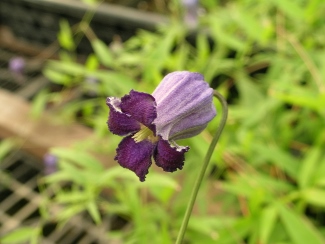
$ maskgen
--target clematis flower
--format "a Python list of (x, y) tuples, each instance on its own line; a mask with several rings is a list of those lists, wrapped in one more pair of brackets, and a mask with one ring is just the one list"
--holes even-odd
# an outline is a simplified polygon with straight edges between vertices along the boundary
[(18, 74), (23, 74), (26, 64), (25, 60), (21, 57), (14, 57), (9, 60), (9, 62), (8, 67), (11, 72)]
[(106, 104), (110, 107), (109, 117), (107, 122), (109, 130), (114, 134), (124, 137), (118, 146), (115, 158), (121, 166), (133, 171), (139, 177), (140, 181), (144, 181), (152, 162), (152, 157), (158, 167), (168, 172), (172, 172), (183, 168), (185, 157), (185, 153), (189, 150), (189, 146), (179, 146), (175, 141), (179, 139), (189, 138), (199, 134), (216, 115), (216, 111), (212, 103), (213, 95), (213, 91), (205, 81), (201, 74), (184, 71), (176, 71), (165, 76), (159, 85), (151, 95), (146, 93), (131, 90), (129, 94), (122, 97), (123, 98), (107, 97)]
[(43, 158), (44, 166), (44, 173), (45, 175), (49, 175), (56, 172), (57, 170), (57, 165), (58, 159), (55, 155), (48, 153), (46, 153)]
[(99, 86), (99, 82), (98, 78), (97, 78), (93, 76), (86, 76), (85, 79), (85, 87), (87, 91), (87, 94), (90, 96), (96, 96), (98, 94)]
[(196, 27), (198, 24), (198, 6), (199, 8), (198, 0), (182, 0), (181, 3), (183, 4), (184, 10), (184, 21), (188, 26), (192, 27)]
[(8, 65), (9, 70), (12, 74), (14, 79), (14, 82), (18, 82), (16, 83), (23, 85), (26, 79), (24, 76), (24, 73), (26, 65), (26, 64), (25, 60), (21, 57), (14, 57), (10, 59)]

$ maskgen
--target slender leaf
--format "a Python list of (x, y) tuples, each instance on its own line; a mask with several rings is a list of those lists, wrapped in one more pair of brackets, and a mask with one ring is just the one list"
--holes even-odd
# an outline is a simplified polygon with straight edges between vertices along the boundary
[(62, 20), (59, 22), (60, 26), (60, 31), (58, 35), (58, 40), (61, 46), (66, 49), (72, 51), (75, 49), (75, 43), (74, 45), (73, 35), (69, 25), (69, 22), (66, 20)]
[(0, 165), (1, 163), (3, 158), (12, 150), (13, 150), (16, 144), (13, 140), (9, 139), (7, 139), (0, 142)]
[(93, 48), (95, 53), (99, 60), (102, 64), (108, 67), (111, 67), (114, 63), (113, 55), (112, 54), (109, 48), (104, 42), (99, 39), (95, 39), (91, 41), (91, 44)]
[(95, 222), (96, 224), (100, 224), (101, 220), (101, 218), (98, 207), (97, 206), (94, 201), (90, 201), (87, 205), (87, 209), (89, 213)]
[(58, 157), (63, 158), (75, 163), (80, 166), (85, 167), (85, 168), (93, 171), (102, 172), (103, 168), (102, 164), (96, 159), (88, 153), (87, 152), (83, 152), (79, 150), (62, 148), (56, 148), (52, 149), (53, 154), (57, 155)]
[(304, 13), (304, 9), (296, 3), (299, 1), (283, 0), (271, 0), (277, 7), (290, 17), (295, 19), (299, 20), (303, 19)]
[(1, 238), (1, 243), (4, 244), (16, 244), (25, 243), (32, 239), (37, 232), (38, 231), (36, 227), (22, 227), (20, 228), (15, 230), (9, 233)]
[(262, 244), (265, 244), (270, 243), (269, 240), (277, 220), (278, 213), (278, 209), (274, 206), (271, 205), (263, 209), (261, 215), (260, 230), (260, 240)]
[(291, 209), (283, 205), (279, 204), (277, 205), (281, 220), (284, 225), (291, 240), (294, 244), (307, 244), (305, 243), (314, 244), (321, 244), (325, 243), (325, 240), (321, 235), (315, 226), (312, 225), (307, 219), (300, 215), (296, 213)]
[(324, 189), (312, 188), (310, 189), (308, 189), (304, 190), (302, 194), (305, 201), (309, 203), (310, 204), (315, 205), (321, 207), (325, 207), (325, 191)]
[(320, 147), (315, 147), (310, 149), (310, 150), (307, 154), (302, 163), (302, 165), (299, 171), (298, 180), (298, 182), (301, 188), (304, 188), (309, 186), (313, 183), (312, 179), (316, 172), (318, 167), (317, 166), (323, 151)]

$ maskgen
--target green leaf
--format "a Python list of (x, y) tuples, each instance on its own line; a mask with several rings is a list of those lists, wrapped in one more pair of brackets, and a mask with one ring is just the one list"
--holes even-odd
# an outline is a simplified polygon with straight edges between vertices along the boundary
[(201, 65), (201, 66), (205, 64), (207, 59), (208, 59), (210, 55), (210, 51), (209, 47), (208, 38), (205, 34), (198, 34), (197, 37), (196, 41), (197, 53), (197, 62), (196, 60), (197, 65)]
[(13, 244), (17, 243), (18, 244), (27, 242), (33, 238), (36, 232), (38, 232), (38, 229), (35, 227), (22, 227), (20, 228), (15, 230), (9, 233), (1, 238), (1, 243), (4, 244)]
[(216, 41), (226, 45), (231, 48), (233, 48), (236, 50), (241, 51), (245, 49), (245, 43), (240, 41), (234, 34), (228, 33), (224, 27), (219, 23), (220, 21), (220, 19), (214, 16), (210, 18), (211, 25), (211, 30), (212, 34), (216, 40)]
[[(216, 217), (206, 216), (191, 216), (191, 218), (189, 222), (188, 227), (190, 230), (194, 230), (201, 233), (206, 235), (210, 235), (218, 230), (224, 228), (222, 227), (232, 225), (235, 223), (235, 219), (231, 217), (227, 216), (220, 216)], [(216, 237), (217, 236), (219, 234), (215, 233)]]
[(312, 225), (309, 221), (302, 216), (299, 215), (292, 210), (285, 206), (277, 203), (277, 207), (280, 215), (281, 220), (284, 225), (291, 240), (294, 244), (321, 244), (325, 243), (325, 240), (318, 231), (316, 227)]
[(71, 180), (71, 177), (69, 173), (64, 171), (60, 171), (56, 172), (52, 174), (45, 177), (44, 179), (46, 183), (53, 183), (65, 181)]
[(270, 243), (269, 240), (273, 230), (276, 223), (277, 218), (278, 214), (278, 211), (276, 207), (271, 205), (263, 209), (261, 214), (260, 233), (260, 242), (264, 244)]
[(272, 0), (270, 1), (278, 7), (284, 13), (288, 16), (294, 19), (298, 20), (302, 20), (304, 17), (304, 9), (296, 3), (299, 1), (287, 0)]
[(66, 174), (69, 178), (69, 180), (74, 181), (74, 182), (82, 185), (87, 183), (87, 179), (85, 175), (85, 174), (82, 173), (79, 168), (78, 168), (73, 164), (63, 159), (60, 159), (59, 162), (60, 167), (61, 171), (66, 173)]
[(43, 75), (51, 81), (51, 82), (64, 85), (69, 85), (71, 82), (71, 78), (70, 76), (59, 71), (54, 70), (48, 67), (46, 67), (43, 71)]
[(101, 63), (107, 67), (109, 67), (113, 65), (114, 63), (113, 55), (112, 54), (108, 47), (104, 42), (99, 39), (96, 39), (91, 41), (91, 44), (93, 48), (96, 55)]
[(299, 171), (298, 178), (298, 182), (301, 188), (305, 188), (309, 186), (313, 183), (312, 179), (316, 172), (318, 167), (317, 166), (323, 151), (321, 148), (317, 147), (312, 147), (305, 157), (302, 163), (302, 165)]
[(273, 90), (270, 94), (274, 97), (284, 102), (303, 107), (309, 108), (316, 111), (322, 111), (325, 106), (325, 94), (317, 94), (305, 89), (296, 89), (292, 88), (289, 92), (284, 92)]
[(259, 157), (265, 161), (269, 161), (272, 164), (277, 166), (281, 169), (283, 170), (294, 179), (296, 179), (298, 170), (299, 168), (299, 161), (290, 154), (282, 149), (274, 146), (261, 144), (256, 144), (255, 143), (254, 148), (256, 150), (256, 154), (260, 156)]
[(253, 39), (251, 40), (258, 41), (262, 41), (262, 37), (266, 35), (262, 34), (264, 33), (264, 29), (261, 24), (256, 18), (256, 17), (251, 14), (252, 13), (245, 10), (246, 9), (242, 9), (232, 8), (232, 13), (235, 17), (235, 19), (239, 26), (241, 26), (245, 33)]
[(235, 84), (237, 84), (241, 99), (243, 105), (248, 107), (251, 109), (259, 105), (264, 99), (265, 101), (265, 97), (262, 93), (257, 84), (254, 84), (252, 80), (245, 73), (241, 72), (237, 72), (235, 75), (237, 80), (239, 81)]
[(35, 119), (40, 117), (45, 108), (47, 104), (48, 98), (48, 92), (45, 88), (38, 93), (36, 95), (33, 100), (32, 104), (31, 113), (32, 118), (34, 118)]
[(86, 68), (90, 71), (94, 71), (98, 69), (99, 65), (98, 59), (97, 59), (96, 55), (92, 54), (90, 54), (87, 59), (85, 65)]
[(59, 22), (60, 26), (60, 31), (58, 34), (58, 40), (61, 46), (66, 49), (72, 51), (75, 49), (75, 45), (73, 39), (73, 37), (71, 29), (67, 20), (62, 20)]
[(111, 71), (96, 71), (95, 76), (99, 78), (102, 82), (100, 84), (104, 94), (109, 94), (120, 95), (124, 94), (129, 93), (130, 90), (135, 88), (137, 85), (136, 81), (132, 78), (131, 78), (127, 75), (122, 73)]
[(147, 178), (145, 182), (137, 183), (141, 187), (147, 187), (152, 195), (165, 204), (169, 202), (175, 191), (180, 190), (180, 187), (176, 180), (167, 175), (160, 174), (153, 172), (147, 177)]
[(219, 232), (219, 236), (216, 241), (216, 243), (228, 244), (239, 243), (242, 239), (243, 241), (253, 227), (254, 228), (255, 228), (256, 220), (251, 218), (246, 217), (248, 218), (239, 218), (237, 221), (230, 225), (225, 225), (225, 228), (221, 229)]
[(317, 167), (317, 171), (315, 173), (315, 185), (320, 186), (324, 186), (325, 188), (325, 176), (324, 178), (325, 172), (325, 156), (319, 163), (319, 167)]
[(86, 192), (81, 191), (79, 192), (70, 192), (66, 193), (62, 192), (58, 193), (56, 197), (55, 198), (56, 201), (60, 203), (75, 203), (86, 202), (89, 198), (89, 196), (84, 193)]
[(102, 172), (104, 168), (100, 162), (92, 156), (89, 153), (74, 149), (58, 148), (53, 148), (51, 151), (52, 153), (61, 158), (66, 159), (76, 164), (92, 171), (98, 172)]
[(61, 221), (65, 221), (72, 218), (78, 214), (86, 209), (86, 206), (83, 204), (75, 204), (73, 205), (69, 205), (62, 209), (61, 210), (57, 215), (57, 218)]
[(307, 2), (307, 7), (304, 8), (305, 16), (309, 23), (311, 23), (318, 20), (319, 19), (319, 15), (322, 11), (323, 7), (322, 9), (323, 0), (311, 0)]
[(96, 224), (100, 224), (101, 220), (101, 217), (97, 206), (94, 201), (92, 201), (87, 204), (87, 209), (89, 213), (95, 222)]
[(14, 149), (15, 145), (16, 145), (14, 141), (10, 139), (6, 139), (2, 141), (0, 141), (0, 165), (2, 161), (2, 160), (10, 151)]
[(322, 207), (325, 207), (325, 190), (320, 189), (316, 188), (310, 188), (312, 189), (307, 189), (302, 192), (302, 195), (305, 200), (306, 201), (310, 204)]
[(98, 0), (82, 0), (83, 2), (87, 4), (94, 5), (98, 2), (100, 1)]
[(115, 167), (113, 167), (106, 170), (101, 174), (97, 177), (99, 177), (98, 184), (101, 186), (111, 186), (115, 184), (116, 184), (116, 180), (117, 178), (121, 178), (135, 181), (138, 180), (138, 179), (133, 172), (129, 171), (127, 171), (123, 168), (119, 166)]
[(258, 190), (263, 190), (261, 186), (254, 181), (254, 183), (253, 184), (250, 177), (249, 179), (247, 175), (243, 176), (244, 177), (239, 176), (231, 182), (223, 182), (221, 185), (222, 189), (235, 195), (242, 196), (244, 196), (248, 198), (251, 198), (254, 193)]
[(78, 76), (82, 76), (86, 74), (86, 71), (84, 66), (80, 64), (68, 61), (55, 61), (51, 60), (53, 61), (48, 61), (48, 65), (47, 67), (52, 69), (50, 70), (54, 71), (59, 72), (63, 74), (68, 74), (72, 77)]

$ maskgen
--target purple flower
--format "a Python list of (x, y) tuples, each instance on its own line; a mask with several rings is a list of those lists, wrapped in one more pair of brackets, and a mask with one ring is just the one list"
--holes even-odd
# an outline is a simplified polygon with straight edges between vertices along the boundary
[(184, 9), (184, 20), (187, 25), (191, 27), (196, 27), (198, 23), (198, 1), (196, 0), (182, 0), (182, 2)]
[(19, 74), (23, 74), (23, 72), (25, 68), (25, 60), (23, 58), (19, 57), (14, 57), (9, 60), (9, 70), (14, 73)]
[(94, 85), (98, 84), (99, 81), (98, 78), (97, 78), (93, 76), (86, 76), (85, 80), (88, 85)]
[(134, 171), (141, 181), (144, 181), (153, 158), (157, 166), (161, 167), (165, 171), (172, 172), (183, 168), (186, 153), (190, 147), (178, 146), (174, 140), (188, 138), (197, 135), (206, 127), (207, 123), (215, 117), (216, 111), (212, 103), (213, 91), (205, 81), (202, 75), (198, 73), (193, 73), (186, 71), (178, 71), (169, 74), (163, 79), (152, 95), (131, 90), (129, 94), (121, 98), (108, 97), (106, 103), (110, 109), (109, 117), (107, 122), (109, 130), (114, 134), (124, 136), (117, 149), (115, 158), (121, 166)]
[(45, 154), (43, 158), (44, 166), (45, 166), (44, 171), (45, 175), (49, 175), (57, 171), (57, 162), (58, 160), (56, 156), (52, 154), (48, 153), (46, 154)]
[(87, 89), (87, 93), (91, 96), (96, 96), (98, 93), (99, 86), (99, 82), (98, 78), (97, 78), (93, 76), (86, 76), (85, 79), (85, 88)]

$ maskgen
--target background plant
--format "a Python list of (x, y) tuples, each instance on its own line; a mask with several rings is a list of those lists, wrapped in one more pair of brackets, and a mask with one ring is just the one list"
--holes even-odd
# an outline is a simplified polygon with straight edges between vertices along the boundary
[[(44, 90), (34, 100), (35, 116), (50, 102), (52, 106), (51, 112), (56, 113), (61, 121), (78, 120), (92, 127), (102, 141), (102, 145), (83, 144), (90, 151), (104, 151), (113, 155), (117, 140), (106, 129), (107, 109), (104, 99), (108, 96), (120, 96), (132, 89), (151, 92), (165, 74), (175, 70), (187, 70), (201, 72), (209, 83), (227, 97), (230, 107), (228, 124), (212, 160), (209, 176), (202, 187), (195, 211), (190, 221), (185, 241), (190, 243), (324, 243), (325, 171), (324, 147), (325, 143), (325, 112), (324, 19), (325, 3), (320, 0), (286, 0), (256, 1), (249, 0), (221, 1), (202, 0), (198, 29), (194, 31), (186, 28), (175, 11), (176, 1), (172, 3), (174, 15), (168, 25), (160, 27), (154, 32), (139, 30), (138, 34), (124, 43), (116, 41), (107, 45), (97, 38), (84, 21), (73, 31), (63, 19), (58, 39), (62, 48), (59, 61), (49, 61), (43, 73), (53, 82), (61, 86), (58, 92)], [(126, 219), (129, 225), (128, 231), (116, 231), (115, 237), (125, 243), (172, 243), (175, 239), (197, 171), (211, 140), (211, 133), (218, 123), (218, 118), (211, 122), (206, 132), (183, 143), (191, 146), (184, 170), (173, 174), (149, 173), (147, 183), (141, 185), (123, 169), (117, 168), (103, 170), (99, 162), (86, 156), (80, 158), (78, 145), (74, 151), (56, 149), (52, 152), (60, 157), (60, 171), (46, 179), (51, 188), (56, 189), (54, 199), (47, 203), (58, 204), (64, 208), (56, 217), (62, 221), (79, 211), (86, 209), (98, 224), (102, 215), (116, 214)], [(83, 33), (91, 42), (94, 52), (81, 61), (74, 54), (77, 33)], [(99, 194), (106, 188), (111, 189), (110, 199), (103, 199)], [(61, 189), (61, 180), (72, 183), (71, 189)], [(81, 96), (65, 98), (68, 92), (74, 91)], [(143, 192), (147, 192), (153, 199), (143, 198)], [(86, 82), (91, 78), (95, 83)]]

